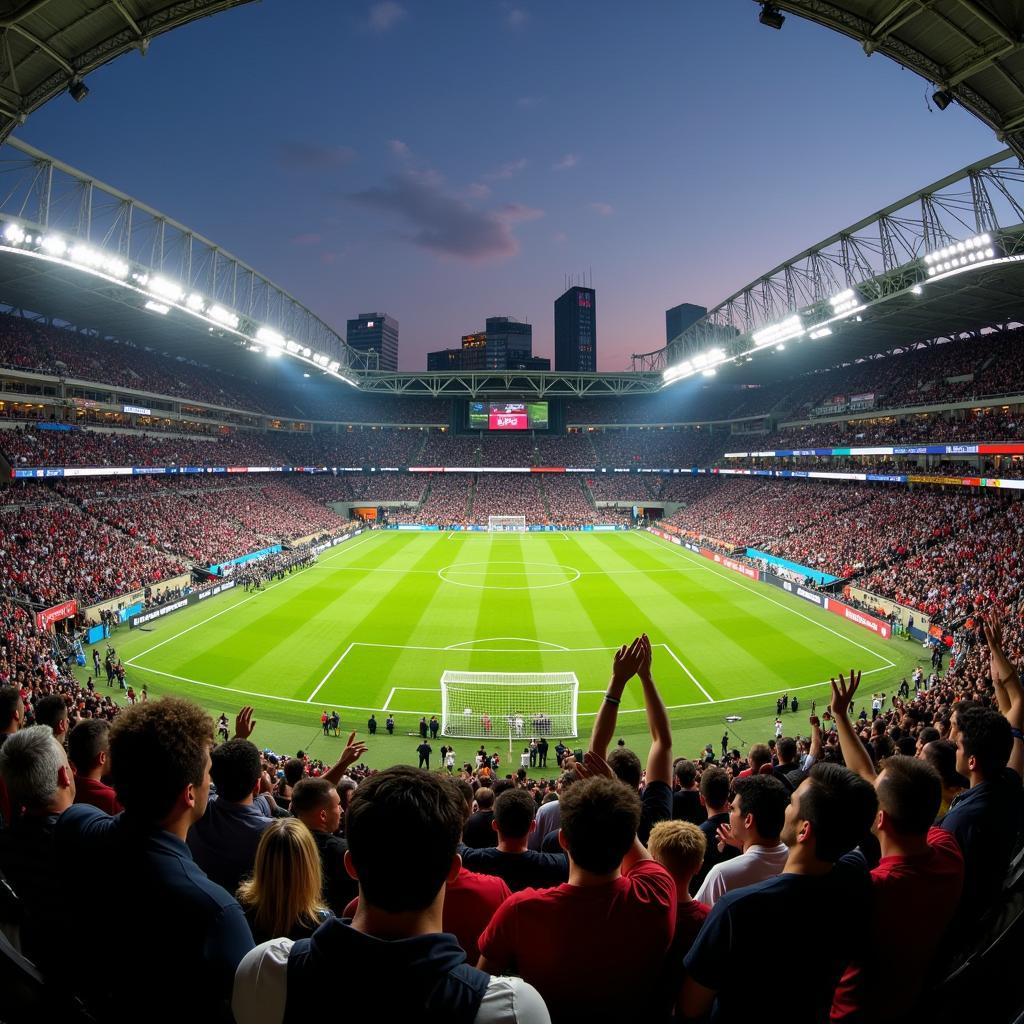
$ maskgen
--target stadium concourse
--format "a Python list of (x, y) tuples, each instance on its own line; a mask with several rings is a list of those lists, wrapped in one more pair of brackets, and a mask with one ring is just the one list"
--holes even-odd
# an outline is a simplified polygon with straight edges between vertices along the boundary
[[(463, 1019), (574, 1020), (739, 1020), (773, 997), (790, 1020), (953, 1021), (995, 990), (1020, 946), (1024, 697), (1016, 667), (1024, 658), (1024, 516), (1016, 483), (1024, 474), (1024, 372), (1018, 331), (967, 339), (746, 390), (703, 380), (691, 393), (563, 400), (563, 430), (501, 437), (463, 430), (452, 399), (334, 392), (295, 380), (272, 390), (244, 376), (11, 316), (0, 321), (0, 702), (1, 926), (40, 971), (49, 1019), (123, 1021), (144, 1003), (153, 1020), (275, 1020), (322, 1011), (332, 957), (395, 986), (393, 1012), (429, 1018), (459, 990)], [(653, 527), (694, 558), (777, 585), (906, 637), (926, 666), (879, 694), (838, 665), (830, 707), (796, 690), (768, 698), (773, 713), (740, 743), (733, 724), (665, 709), (663, 669), (643, 636), (601, 659), (611, 682), (579, 740), (527, 736), (513, 755), (489, 742), (469, 757), (423, 721), (435, 773), (387, 763), (414, 756), (417, 714), (374, 708), (347, 742), (348, 719), (300, 749), (272, 717), (243, 708), (235, 722), (179, 697), (159, 675), (118, 685), (125, 631), (199, 601), (217, 617), (225, 583), (258, 593), (293, 576), (366, 523), (396, 530), (427, 527), (470, 539), (496, 517), (518, 515), (538, 534)], [(353, 917), (376, 928), (399, 921), (417, 935), (385, 956), (329, 922)], [(128, 956), (124, 969), (100, 970), (60, 951), (95, 949), (100, 914), (103, 944)], [(578, 934), (614, 937), (577, 964)], [(319, 705), (301, 701), (307, 737), (321, 730)], [(766, 942), (766, 923), (811, 941)], [(118, 883), (97, 880), (116, 865)]]

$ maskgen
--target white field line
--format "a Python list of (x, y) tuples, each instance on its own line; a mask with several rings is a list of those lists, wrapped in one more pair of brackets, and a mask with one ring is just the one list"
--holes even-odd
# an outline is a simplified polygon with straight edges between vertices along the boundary
[[(777, 689), (756, 694), (727, 698), (716, 699), (709, 701), (672, 705), (666, 707), (667, 711), (695, 708), (704, 708), (709, 705), (732, 704), (739, 701), (772, 697), (777, 697), (780, 691)], [(824, 681), (797, 686), (791, 686), (784, 688), (784, 692), (792, 693), (824, 686), (830, 681), (825, 679)], [(632, 709), (619, 709), (619, 715), (642, 713), (646, 709), (641, 707)], [(862, 677), (888, 671), (887, 667), (882, 667), (862, 672)], [(594, 717), (596, 712), (591, 713), (580, 713), (579, 717)]]
[(351, 642), (334, 663), (307, 699), (306, 703), (312, 703), (317, 694), (339, 665), (352, 649), (355, 644)]
[[(300, 572), (268, 586), (237, 603), (223, 609), (135, 655), (124, 663), (129, 666), (135, 665), (141, 658), (180, 637), (224, 614), (236, 610), (263, 594), (291, 580), (301, 578), (304, 574)], [(326, 562), (341, 554), (354, 549), (372, 538), (372, 534), (363, 540), (340, 546), (338, 552), (321, 561)]]
[(388, 710), (391, 701), (395, 694), (397, 688), (392, 687), (382, 707), (381, 711)]
[[(206, 682), (158, 670), (137, 666), (143, 672), (177, 680), (209, 689), (264, 699), (307, 705), (307, 701), (301, 699), (261, 693)], [(757, 694), (708, 701), (670, 705), (665, 710), (671, 711), (706, 707), (710, 704), (732, 704), (739, 701), (778, 696), (778, 689)], [(387, 701), (384, 707), (355, 706), (330, 703), (332, 707), (346, 710), (375, 712), (389, 710)], [(827, 681), (785, 688), (788, 693), (797, 692), (826, 685)], [(440, 693), (439, 688), (393, 687), (392, 692), (403, 690)], [(439, 708), (402, 711), (403, 714), (438, 714)], [(646, 708), (620, 709), (619, 715), (644, 713)], [(862, 672), (862, 677), (887, 671), (885, 667)], [(580, 718), (595, 717), (596, 712), (578, 713)], [(604, 689), (579, 691), (583, 693), (605, 693)], [(389, 695), (388, 702), (393, 698)]]
[(672, 649), (665, 643), (664, 648), (668, 653), (676, 662), (683, 671), (706, 698), (708, 702), (713, 702), (713, 698), (699, 682), (689, 669), (685, 666)]
[[(308, 702), (303, 699), (260, 693), (206, 682), (158, 670), (137, 666), (139, 670), (147, 673), (177, 680), (210, 689), (264, 699), (299, 704), (308, 707)], [(345, 705), (331, 702), (328, 706), (337, 709), (372, 712), (382, 711), (387, 709), (378, 707)], [(435, 709), (408, 711), (402, 713), (409, 714), (437, 714), (439, 709)], [(438, 688), (432, 688), (433, 692), (440, 692)]]
[[(680, 569), (669, 568), (620, 570), (590, 570), (582, 571), (571, 568), (582, 576), (589, 575), (615, 576), (632, 574), (645, 575), (662, 573), (699, 572), (702, 566), (688, 566)], [(410, 569), (379, 567), (340, 566), (330, 568), (330, 572), (360, 572), (368, 574), (385, 573), (408, 575), (415, 574), (436, 575), (439, 570), (425, 569)], [(551, 571), (528, 572), (520, 570), (512, 570), (492, 573), (488, 570), (459, 570), (459, 562), (452, 565), (443, 567), (443, 571), (457, 571), (461, 575), (477, 576), (498, 575), (536, 575), (543, 576), (564, 574)], [(308, 571), (320, 568), (320, 563), (308, 567)], [(551, 563), (551, 570), (557, 568), (556, 563)]]
[(476, 640), (466, 641), (450, 645), (444, 648), (446, 650), (456, 650), (480, 643), (507, 641), (514, 641), (533, 644), (543, 647), (565, 652), (569, 649), (559, 644), (533, 639), (509, 636), (504, 636), (500, 637), (482, 638)]
[[(645, 532), (644, 536), (661, 549), (684, 557), (692, 564), (701, 564), (702, 567), (716, 575), (797, 616), (857, 647), (884, 663), (889, 668), (895, 668), (895, 663), (853, 639), (812, 618), (795, 608), (789, 606), (734, 578), (734, 574), (730, 571), (719, 572), (714, 569), (712, 564), (704, 564), (707, 560), (672, 545), (665, 547), (650, 534)], [(700, 558), (700, 563), (694, 563), (694, 558)]]

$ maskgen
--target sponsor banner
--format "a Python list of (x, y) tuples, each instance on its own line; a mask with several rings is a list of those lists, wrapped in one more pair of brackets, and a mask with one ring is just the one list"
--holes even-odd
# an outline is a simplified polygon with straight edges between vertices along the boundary
[(138, 602), (117, 611), (118, 619), (121, 623), (127, 621), (134, 616), (140, 614), (143, 610), (144, 606), (143, 602)]
[(33, 425), (35, 430), (46, 430), (62, 432), (74, 431), (80, 428), (76, 425), (67, 423), (46, 421), (42, 421)]
[(907, 476), (902, 474), (872, 474), (868, 473), (865, 478), (869, 481), (905, 484), (907, 481)]
[(751, 567), (740, 563), (724, 555), (706, 548), (701, 548), (700, 553), (703, 557), (707, 558), (753, 580), (759, 580), (759, 572)]
[(1024, 443), (1009, 443), (1005, 444), (978, 444), (977, 449), (979, 454), (1024, 454)]
[(889, 639), (891, 635), (891, 628), (890, 624), (868, 613), (850, 607), (832, 598), (827, 598), (826, 603), (827, 610), (874, 633), (884, 639)]
[(143, 406), (125, 404), (122, 407), (122, 411), (127, 414), (135, 414), (145, 416), (149, 416), (153, 413), (151, 409)]
[(971, 445), (963, 444), (953, 444), (940, 447), (940, 453), (949, 454), (978, 454), (978, 444)]
[(195, 604), (234, 588), (236, 584), (233, 579), (221, 582), (214, 586), (153, 609), (136, 615), (129, 619), (129, 628), (135, 628), (184, 608)]
[(78, 608), (76, 600), (69, 600), (38, 612), (35, 616), (37, 628), (46, 629), (54, 623), (76, 615)]

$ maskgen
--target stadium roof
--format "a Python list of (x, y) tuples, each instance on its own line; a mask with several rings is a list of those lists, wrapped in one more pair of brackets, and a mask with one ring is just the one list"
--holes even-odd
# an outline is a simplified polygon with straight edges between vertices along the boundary
[(940, 110), (952, 100), (959, 103), (994, 129), (999, 139), (1024, 159), (1024, 5), (1015, 0), (793, 0), (755, 0), (770, 13), (774, 9), (808, 19), (856, 40), (868, 55), (879, 52), (931, 82), (939, 95), (933, 98)]
[(252, 0), (66, 0), (29, 0), (20, 4), (2, 4), (5, 13), (0, 17), (3, 43), (0, 49), (0, 141), (4, 140), (29, 114), (55, 96), (77, 84), (91, 71), (133, 49), (145, 54), (152, 38), (193, 21), (247, 3)]

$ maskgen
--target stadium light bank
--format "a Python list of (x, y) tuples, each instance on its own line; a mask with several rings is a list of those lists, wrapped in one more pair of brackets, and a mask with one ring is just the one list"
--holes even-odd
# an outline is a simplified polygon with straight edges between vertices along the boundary
[[(860, 314), (867, 306), (856, 288), (847, 288), (829, 299), (823, 308), (817, 305), (802, 314), (796, 313), (777, 323), (758, 330), (751, 335), (752, 347), (728, 357), (720, 348), (692, 357), (663, 371), (663, 386), (694, 376), (698, 371), (710, 376), (716, 366), (729, 362), (750, 361), (755, 353), (767, 349), (784, 350), (785, 342), (806, 336), (810, 340), (817, 340), (833, 335), (832, 324), (843, 321), (860, 321)], [(948, 245), (926, 255), (920, 260), (928, 275), (909, 289), (914, 295), (921, 295), (925, 283), (968, 271), (979, 266), (1021, 260), (1022, 256), (1004, 256), (995, 240), (987, 233)], [(820, 316), (823, 311), (826, 317), (807, 324), (804, 317)]]
[(87, 272), (137, 292), (143, 297), (143, 309), (165, 317), (174, 308), (208, 323), (212, 329), (226, 330), (236, 335), (249, 350), (273, 358), (286, 354), (354, 387), (359, 385), (343, 373), (340, 362), (282, 334), (269, 326), (257, 326), (250, 332), (243, 328), (241, 319), (237, 313), (194, 292), (189, 293), (176, 281), (144, 269), (134, 270), (122, 259), (80, 242), (70, 242), (57, 233), (44, 233), (28, 229), (16, 221), (8, 221), (3, 229), (0, 251), (4, 249)]

